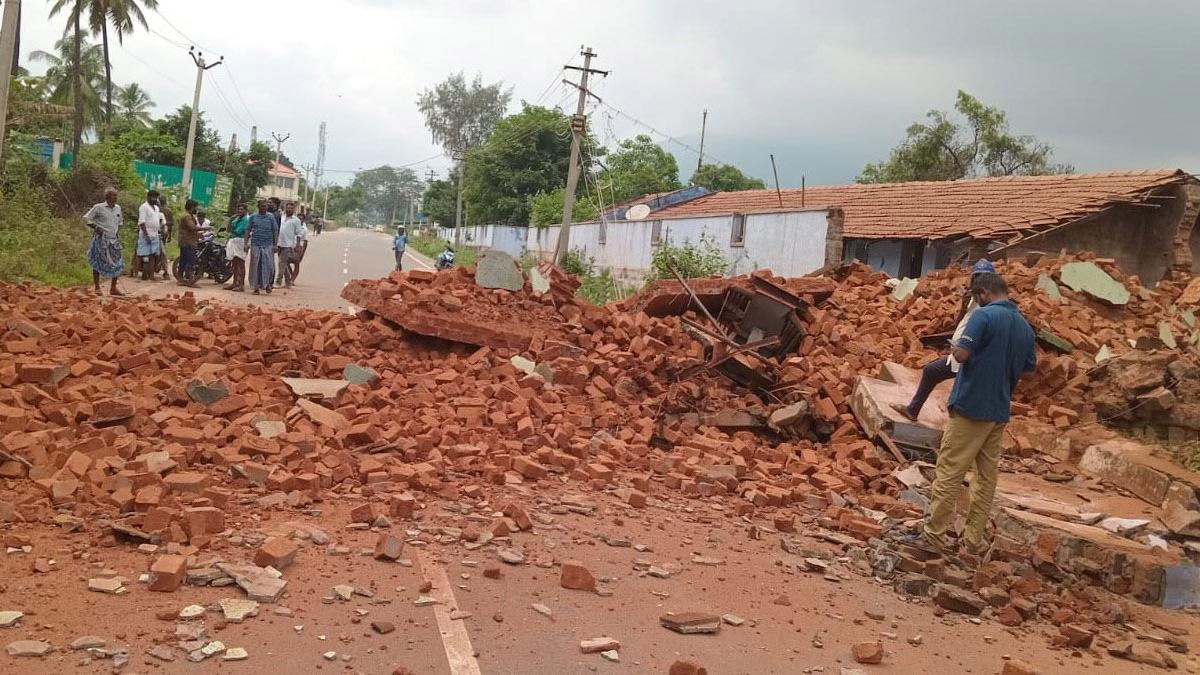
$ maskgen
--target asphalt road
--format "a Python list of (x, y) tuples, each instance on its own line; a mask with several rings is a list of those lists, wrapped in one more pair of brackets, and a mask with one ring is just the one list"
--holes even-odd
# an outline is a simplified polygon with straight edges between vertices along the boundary
[[(267, 306), (277, 308), (303, 308), (351, 311), (356, 309), (340, 297), (341, 290), (350, 280), (360, 278), (379, 278), (387, 275), (395, 268), (390, 235), (369, 230), (347, 228), (312, 236), (295, 285), (292, 289), (277, 288), (269, 295), (256, 296), (248, 292), (236, 293), (224, 290), (208, 279), (201, 281), (196, 289), (192, 289), (197, 298)], [(158, 281), (144, 282), (125, 277), (119, 282), (125, 291), (162, 298), (188, 290), (172, 282)], [(409, 250), (404, 259), (404, 269), (432, 269), (432, 261)]]

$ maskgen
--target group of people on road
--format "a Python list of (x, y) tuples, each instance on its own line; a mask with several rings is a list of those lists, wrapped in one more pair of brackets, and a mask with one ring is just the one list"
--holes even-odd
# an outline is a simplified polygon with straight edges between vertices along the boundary
[(226, 254), (233, 267), (232, 283), (226, 288), (239, 292), (244, 291), (247, 273), (253, 294), (270, 293), (275, 286), (292, 288), (308, 245), (308, 229), (303, 219), (296, 215), (294, 202), (283, 203), (276, 197), (258, 201), (256, 213), (248, 214), (246, 203), (240, 203), (229, 225), (230, 238), (226, 248)]
[[(308, 245), (308, 229), (303, 219), (297, 215), (295, 202), (283, 203), (276, 197), (258, 201), (256, 214), (247, 214), (246, 203), (239, 204), (227, 227), (229, 238), (224, 252), (232, 271), (232, 282), (224, 288), (234, 291), (244, 291), (247, 274), (254, 294), (270, 293), (275, 286), (292, 287)], [(101, 278), (110, 279), (110, 295), (124, 295), (117, 286), (117, 280), (125, 270), (124, 252), (119, 235), (123, 220), (117, 189), (109, 186), (104, 193), (104, 202), (96, 203), (82, 218), (94, 234), (86, 256), (93, 271), (93, 282), (96, 293), (101, 293)], [(131, 274), (147, 281), (155, 279), (160, 272), (164, 279), (171, 279), (165, 244), (171, 240), (174, 223), (171, 211), (158, 190), (150, 190), (138, 210), (137, 234)], [(180, 250), (177, 275), (180, 285), (195, 286), (198, 275), (198, 252), (202, 239), (212, 234), (214, 228), (195, 199), (188, 199), (178, 224)]]

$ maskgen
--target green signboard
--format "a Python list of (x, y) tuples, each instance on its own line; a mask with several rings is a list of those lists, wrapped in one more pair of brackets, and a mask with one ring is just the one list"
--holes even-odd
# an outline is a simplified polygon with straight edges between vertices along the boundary
[(228, 177), (217, 175), (209, 207), (211, 212), (210, 216), (214, 214), (225, 214), (230, 212), (230, 202), (232, 195), (232, 179)]
[[(183, 169), (179, 167), (136, 161), (135, 168), (145, 181), (148, 189), (159, 189), (182, 185), (183, 177)], [(191, 197), (204, 207), (209, 208), (212, 203), (217, 177), (213, 172), (193, 169)], [(226, 206), (229, 198), (226, 197)]]

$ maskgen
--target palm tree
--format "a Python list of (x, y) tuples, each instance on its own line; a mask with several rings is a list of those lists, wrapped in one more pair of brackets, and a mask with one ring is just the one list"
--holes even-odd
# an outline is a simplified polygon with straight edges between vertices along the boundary
[(81, 15), (85, 8), (85, 0), (56, 0), (49, 11), (49, 17), (53, 18), (64, 10), (68, 10), (68, 24), (64, 34), (73, 31), (73, 57), (64, 61), (72, 64), (72, 71), (69, 77), (71, 92), (70, 98), (75, 108), (71, 150), (77, 155), (81, 145), (84, 125), (83, 97), (81, 93), (82, 85), (82, 36)]
[(137, 126), (146, 127), (150, 125), (151, 119), (149, 111), (155, 104), (146, 91), (136, 82), (123, 87), (117, 87), (116, 92), (117, 104), (121, 118)]
[[(46, 85), (49, 90), (48, 102), (70, 105), (74, 108), (74, 120), (77, 132), (77, 143), (81, 141), (85, 125), (94, 128), (103, 122), (103, 113), (98, 90), (103, 78), (103, 55), (99, 45), (89, 44), (82, 40), (77, 45), (73, 39), (65, 37), (56, 42), (54, 53), (38, 50), (29, 54), (32, 60), (45, 62), (48, 66), (45, 76)], [(79, 59), (74, 58), (76, 53), (80, 55)]]
[(93, 34), (101, 33), (104, 57), (106, 101), (105, 110), (105, 135), (111, 131), (113, 104), (113, 85), (111, 75), (110, 50), (108, 28), (111, 23), (119, 45), (123, 43), (124, 35), (133, 32), (136, 23), (141, 25), (144, 30), (149, 28), (142, 8), (139, 3), (152, 11), (157, 8), (158, 0), (82, 0), (87, 6), (89, 17), (89, 26)]

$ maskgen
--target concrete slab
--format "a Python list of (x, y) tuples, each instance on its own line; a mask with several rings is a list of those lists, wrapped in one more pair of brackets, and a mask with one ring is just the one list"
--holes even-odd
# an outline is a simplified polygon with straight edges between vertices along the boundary
[[(918, 421), (914, 423), (891, 409), (892, 404), (907, 405), (915, 388), (915, 382), (911, 387), (895, 382), (860, 376), (851, 397), (850, 405), (868, 435), (876, 437), (881, 430), (900, 442), (935, 449), (940, 442), (941, 430), (948, 419), (948, 411), (945, 405), (945, 394), (939, 397), (937, 389), (923, 408)], [(898, 371), (903, 379), (912, 381), (912, 375), (902, 375), (903, 371)], [(895, 364), (889, 364), (895, 368), (904, 368)]]
[(1083, 292), (1098, 300), (1114, 305), (1126, 305), (1131, 297), (1128, 289), (1093, 262), (1072, 262), (1063, 265), (1060, 274), (1060, 281), (1074, 290)]
[(1061, 291), (1058, 286), (1050, 276), (1045, 274), (1041, 274), (1038, 279), (1035, 288), (1044, 292), (1050, 298), (1057, 301), (1062, 299)]
[(524, 286), (524, 277), (515, 260), (508, 253), (490, 248), (476, 262), (475, 282), (480, 288), (503, 289), (515, 292), (521, 290)]

